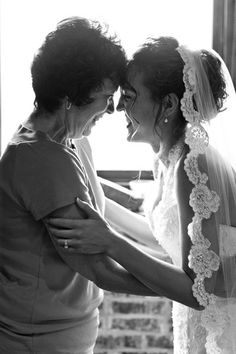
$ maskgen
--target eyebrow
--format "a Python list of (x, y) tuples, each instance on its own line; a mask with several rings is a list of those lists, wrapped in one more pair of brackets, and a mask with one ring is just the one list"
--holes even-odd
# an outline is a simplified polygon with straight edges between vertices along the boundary
[(136, 94), (137, 94), (137, 92), (127, 80), (122, 86), (122, 89), (126, 89), (131, 91)]

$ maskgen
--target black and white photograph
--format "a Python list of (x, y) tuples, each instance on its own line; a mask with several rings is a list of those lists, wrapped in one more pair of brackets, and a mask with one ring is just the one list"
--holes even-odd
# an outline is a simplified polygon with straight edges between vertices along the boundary
[(236, 354), (236, 47), (236, 0), (85, 0), (0, 0), (0, 268), (0, 354)]

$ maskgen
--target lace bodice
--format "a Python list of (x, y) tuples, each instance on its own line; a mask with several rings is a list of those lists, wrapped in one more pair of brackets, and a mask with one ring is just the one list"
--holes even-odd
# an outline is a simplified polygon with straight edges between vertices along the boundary
[(162, 193), (162, 197), (159, 203), (154, 207), (152, 211), (149, 211), (149, 218), (151, 227), (155, 237), (159, 243), (168, 254), (171, 258), (174, 264), (180, 266), (181, 264), (180, 252), (176, 252), (176, 250), (180, 250), (179, 237), (179, 225), (178, 218), (177, 203), (175, 194), (174, 189), (174, 181), (175, 165), (176, 164), (172, 163), (167, 170), (161, 162), (158, 167), (159, 167), (158, 176), (162, 175), (164, 182)]
[[(174, 301), (173, 306), (174, 349), (174, 354), (234, 354), (235, 343), (229, 341), (232, 336), (232, 332), (236, 326), (236, 302), (234, 298), (230, 303), (221, 298), (217, 297), (215, 304), (210, 305), (204, 310), (200, 312), (187, 307)], [(173, 154), (167, 169), (162, 163), (158, 163), (158, 174), (156, 170), (154, 175), (163, 176), (164, 183), (162, 189), (162, 195), (158, 204), (148, 213), (151, 227), (154, 234), (159, 243), (171, 258), (175, 265), (181, 266), (181, 254), (179, 232), (179, 227), (177, 201), (175, 193), (175, 175), (179, 151)], [(220, 235), (222, 246), (221, 255), (227, 256), (236, 254), (236, 228), (231, 227), (224, 225), (220, 225)]]

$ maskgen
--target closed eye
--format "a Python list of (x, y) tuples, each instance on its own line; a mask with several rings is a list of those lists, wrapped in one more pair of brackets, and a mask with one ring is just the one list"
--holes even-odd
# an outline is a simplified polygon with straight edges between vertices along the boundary
[(123, 90), (122, 89), (121, 93), (123, 100), (127, 102), (127, 101), (135, 99), (135, 96), (131, 94), (130, 95), (127, 91)]
[(107, 102), (109, 105), (112, 101), (113, 102), (114, 95), (113, 97), (113, 95), (109, 95), (107, 96), (106, 97)]
[(125, 94), (122, 95), (122, 96), (125, 101), (127, 101), (133, 98), (132, 97), (132, 96)]

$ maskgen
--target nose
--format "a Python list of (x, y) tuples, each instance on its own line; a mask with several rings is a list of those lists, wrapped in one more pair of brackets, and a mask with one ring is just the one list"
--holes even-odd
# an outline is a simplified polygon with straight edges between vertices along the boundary
[(118, 102), (116, 109), (118, 112), (119, 110), (119, 112), (124, 110), (124, 105), (123, 96), (121, 95)]
[(106, 111), (106, 113), (111, 114), (114, 112), (114, 103), (113, 98), (110, 98), (109, 101)]

